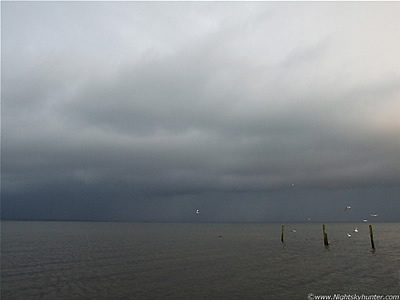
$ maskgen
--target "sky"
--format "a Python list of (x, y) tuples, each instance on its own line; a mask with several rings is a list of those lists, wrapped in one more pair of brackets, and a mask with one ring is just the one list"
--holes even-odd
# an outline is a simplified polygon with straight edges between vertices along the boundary
[(377, 221), (400, 221), (400, 2), (6, 2), (2, 1), (1, 10), (1, 218), (6, 219), (40, 220), (171, 221), (194, 222), (302, 222), (310, 219), (314, 222), (354, 222), (366, 219)]

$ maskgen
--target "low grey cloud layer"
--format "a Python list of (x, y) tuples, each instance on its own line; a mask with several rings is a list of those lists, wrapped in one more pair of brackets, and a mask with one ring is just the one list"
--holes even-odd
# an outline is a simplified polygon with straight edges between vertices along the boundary
[(324, 216), (333, 220), (344, 220), (329, 213), (349, 202), (359, 203), (359, 214), (354, 213), (354, 220), (371, 210), (381, 210), (388, 220), (398, 220), (400, 183), (400, 58), (399, 3), (236, 2), (4, 2), (2, 8), (2, 216), (8, 218), (93, 219), (132, 220), (193, 220), (187, 215), (202, 205), (208, 213), (204, 221), (257, 221), (302, 220), (308, 215)]

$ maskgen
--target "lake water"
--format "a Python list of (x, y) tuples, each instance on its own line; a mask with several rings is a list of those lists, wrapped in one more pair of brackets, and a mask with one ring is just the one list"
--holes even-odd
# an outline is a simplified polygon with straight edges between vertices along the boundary
[[(301, 224), (285, 224), (285, 243), (280, 242), (281, 224), (255, 223), (130, 223), (74, 222), (29, 222), (1, 221), (1, 299), (307, 299), (307, 294), (385, 294), (400, 294), (400, 223), (373, 223), (376, 252), (371, 252), (368, 224), (342, 223), (327, 223), (326, 228), (330, 244), (328, 248), (323, 245), (322, 224), (307, 223)], [(356, 225), (359, 229), (358, 234), (353, 231)], [(349, 239), (347, 233), (353, 234)]]

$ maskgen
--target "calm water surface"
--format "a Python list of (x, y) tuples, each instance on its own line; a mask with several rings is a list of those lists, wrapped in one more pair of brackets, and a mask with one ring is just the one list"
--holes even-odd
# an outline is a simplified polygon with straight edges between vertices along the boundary
[[(2, 221), (1, 226), (1, 299), (307, 299), (307, 294), (400, 294), (400, 223), (373, 223), (376, 251), (372, 254), (367, 224), (343, 223), (326, 223), (330, 245), (327, 249), (323, 246), (322, 224), (285, 224), (285, 244), (280, 242), (281, 224), (248, 223), (244, 224), (154, 223), (51, 222), (24, 222)], [(356, 225), (360, 228), (358, 233), (352, 232)], [(346, 237), (351, 232), (351, 238)]]

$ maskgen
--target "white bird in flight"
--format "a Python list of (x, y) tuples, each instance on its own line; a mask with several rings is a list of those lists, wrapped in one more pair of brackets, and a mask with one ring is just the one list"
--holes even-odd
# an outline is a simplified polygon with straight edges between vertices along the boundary
[(195, 211), (196, 215), (199, 215), (200, 212), (199, 209), (196, 209), (196, 213)]
[(345, 211), (352, 208), (351, 207), (350, 205), (349, 205), (348, 204), (344, 210)]
[(349, 233), (347, 233), (347, 236), (350, 238), (352, 235)]
[(358, 227), (357, 225), (356, 228), (355, 227), (354, 232), (358, 233), (359, 232)]
[(379, 215), (377, 214), (371, 214), (371, 217), (377, 217)]

